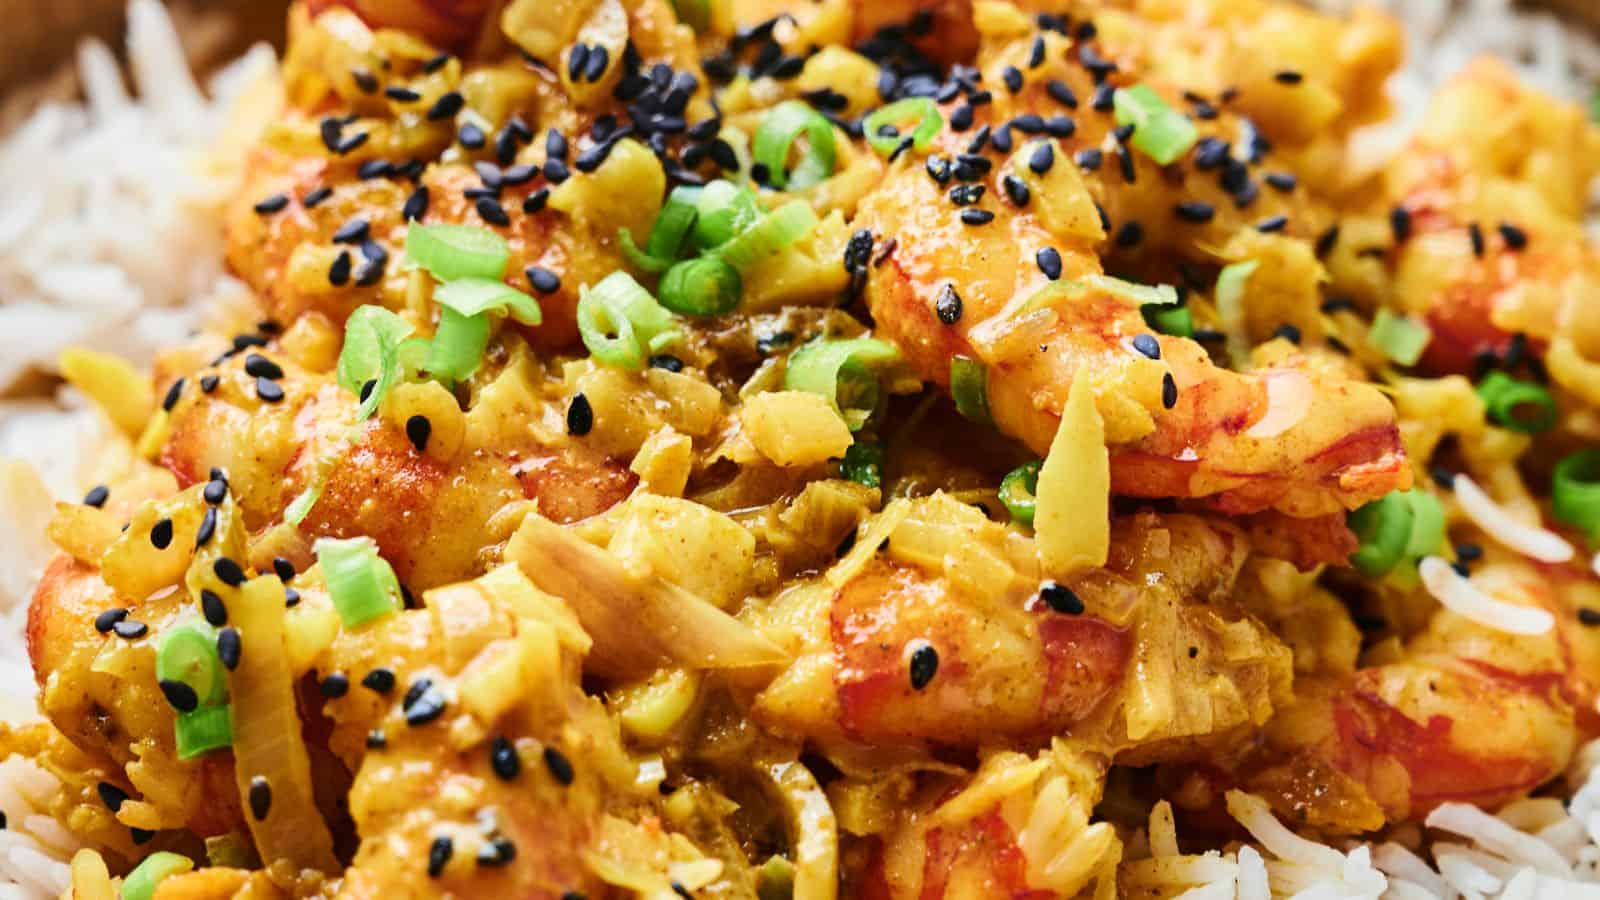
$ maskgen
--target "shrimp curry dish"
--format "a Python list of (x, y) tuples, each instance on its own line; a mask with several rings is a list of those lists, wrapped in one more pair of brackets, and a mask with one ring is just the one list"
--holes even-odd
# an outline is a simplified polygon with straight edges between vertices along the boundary
[[(1336, 18), (1274, 0), (298, 0), (278, 78), (240, 101), (273, 111), (265, 128), (237, 134), (248, 165), (219, 237), (251, 306), (161, 353), (149, 374), (90, 350), (73, 355), (67, 377), (116, 423), (119, 474), (53, 514), (56, 551), (28, 608), (26, 638), (45, 721), (0, 729), (0, 749), (36, 760), (64, 785), (50, 812), (93, 850), (74, 858), (72, 896), (166, 900), (245, 898), (759, 898), (765, 900), (1174, 897), (1156, 817), (1201, 847), (1238, 847), (1251, 816), (1331, 846), (1417, 833), (1436, 811), (1543, 797), (1600, 729), (1600, 247), (1585, 230), (1585, 188), (1600, 169), (1600, 125), (1483, 58), (1446, 83), (1409, 139), (1379, 154), (1360, 137), (1390, 114), (1382, 83), (1403, 57), (1401, 25), (1375, 9)], [(1293, 866), (1273, 861), (1274, 895)]]

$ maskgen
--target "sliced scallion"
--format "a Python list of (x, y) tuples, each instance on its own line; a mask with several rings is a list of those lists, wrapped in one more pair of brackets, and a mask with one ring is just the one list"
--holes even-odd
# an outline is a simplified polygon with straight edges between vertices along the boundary
[(458, 224), (442, 224), (428, 225), (413, 223), (407, 230), (405, 253), (408, 260), (422, 267), (442, 283), (469, 277), (497, 279), (503, 277), (509, 258), (509, 246), (503, 237), (491, 230)]
[(1140, 84), (1117, 89), (1113, 94), (1114, 116), (1119, 126), (1135, 128), (1129, 142), (1160, 165), (1169, 165), (1190, 149), (1198, 140), (1198, 129), (1190, 119), (1171, 107), (1159, 94), (1147, 85)]
[(392, 568), (381, 557), (374, 541), (366, 536), (346, 539), (320, 538), (312, 545), (329, 591), (329, 596), (345, 627), (353, 628), (397, 611), (401, 606), (399, 584)]
[(742, 272), (793, 243), (817, 225), (817, 216), (809, 204), (801, 200), (794, 200), (763, 216), (721, 246), (717, 252), (729, 265)]
[(818, 338), (797, 349), (789, 358), (783, 388), (811, 392), (827, 398), (841, 415), (852, 431), (859, 430), (878, 408), (881, 398), (878, 370), (899, 360), (898, 352), (886, 342), (872, 338), (832, 339)]
[(650, 356), (661, 351), (679, 336), (672, 328), (672, 315), (627, 273), (617, 270), (592, 287), (581, 290), (577, 311), (577, 323), (582, 340), (596, 360), (604, 365), (629, 371), (640, 371)]
[(188, 760), (210, 751), (231, 746), (233, 739), (231, 724), (231, 708), (227, 703), (200, 707), (192, 711), (179, 713), (175, 720), (175, 735), (177, 752), (180, 759)]
[(336, 367), (337, 380), (341, 386), (360, 397), (369, 381), (373, 385), (361, 401), (357, 414), (358, 421), (370, 417), (400, 375), (398, 347), (413, 330), (412, 324), (381, 306), (363, 305), (355, 310), (346, 321), (345, 338)]
[(1410, 543), (1415, 517), (1415, 507), (1405, 492), (1395, 491), (1350, 513), (1347, 518), (1347, 524), (1357, 537), (1361, 545), (1350, 557), (1351, 564), (1364, 574), (1373, 577), (1380, 577), (1392, 571), (1402, 560)]
[(152, 900), (158, 885), (167, 878), (193, 870), (194, 862), (186, 856), (166, 851), (158, 851), (144, 858), (123, 880), (121, 888), (121, 900)]
[(630, 231), (625, 228), (619, 230), (619, 242), (625, 255), (634, 266), (642, 271), (656, 273), (665, 271), (682, 253), (699, 216), (698, 203), (703, 189), (690, 186), (679, 186), (671, 192), (652, 226), (644, 249), (637, 247)]
[[(770, 111), (755, 133), (752, 150), (754, 161), (764, 165), (768, 171), (768, 184), (777, 189), (804, 189), (826, 178), (834, 172), (836, 158), (835, 137), (832, 124), (816, 110), (800, 100), (788, 100), (779, 104)], [(803, 132), (807, 143), (806, 151), (792, 169), (788, 165), (791, 149)]]
[(1431, 339), (1431, 331), (1427, 325), (1405, 316), (1396, 314), (1384, 307), (1378, 311), (1372, 323), (1369, 333), (1369, 341), (1390, 359), (1403, 366), (1413, 366), (1419, 361)]
[(742, 291), (742, 280), (738, 270), (716, 255), (709, 255), (676, 263), (662, 276), (658, 292), (661, 305), (675, 313), (692, 316), (715, 316), (730, 312), (737, 307)]
[(1244, 368), (1250, 360), (1251, 345), (1246, 331), (1245, 290), (1247, 282), (1259, 265), (1259, 261), (1251, 259), (1229, 264), (1220, 270), (1214, 288), (1214, 300), (1227, 340), (1227, 346), (1235, 368)]
[(1547, 431), (1555, 425), (1558, 415), (1556, 403), (1549, 390), (1540, 385), (1519, 379), (1499, 370), (1487, 374), (1477, 386), (1477, 392), (1486, 404), (1488, 417), (1497, 424), (1514, 431), (1531, 434)]
[(884, 448), (882, 444), (857, 442), (851, 445), (846, 452), (841, 463), (841, 475), (846, 479), (871, 488), (881, 488)]
[(711, 182), (701, 189), (696, 199), (697, 217), (692, 228), (696, 245), (704, 250), (722, 245), (751, 225), (760, 217), (761, 211), (756, 195), (747, 188), (720, 179)]
[(1034, 460), (1012, 470), (1002, 479), (998, 493), (999, 498), (1010, 514), (1014, 522), (1031, 527), (1034, 522), (1036, 507), (1036, 496), (1038, 477), (1043, 461)]
[(950, 384), (951, 394), (958, 411), (969, 420), (985, 424), (992, 422), (987, 397), (987, 377), (986, 370), (982, 363), (969, 357), (957, 355), (951, 359)]
[(902, 141), (905, 132), (909, 127), (913, 148), (920, 151), (927, 149), (944, 124), (935, 102), (928, 97), (914, 97), (900, 100), (881, 107), (866, 116), (863, 122), (863, 135), (874, 150), (886, 156), (892, 154)]
[(1561, 460), (1553, 469), (1551, 495), (1552, 513), (1556, 519), (1580, 529), (1590, 540), (1600, 539), (1600, 449), (1592, 448), (1574, 452)]
[(488, 344), (491, 323), (486, 315), (464, 315), (449, 307), (441, 307), (438, 327), (430, 344), (424, 367), (432, 376), (450, 384), (465, 380), (475, 372), (481, 361)]
[(226, 688), (225, 676), (216, 648), (216, 635), (212, 628), (198, 621), (190, 621), (172, 627), (163, 634), (157, 648), (156, 675), (158, 681), (183, 683), (192, 689), (201, 706), (214, 705), (224, 699)]
[(1152, 328), (1164, 334), (1180, 337), (1191, 338), (1194, 334), (1193, 314), (1187, 306), (1180, 305), (1176, 306), (1145, 305), (1140, 309), (1147, 324)]
[(534, 298), (496, 279), (469, 277), (455, 280), (442, 285), (434, 293), (434, 299), (439, 305), (468, 316), (490, 313), (506, 314), (524, 324), (537, 325), (542, 321), (541, 309)]

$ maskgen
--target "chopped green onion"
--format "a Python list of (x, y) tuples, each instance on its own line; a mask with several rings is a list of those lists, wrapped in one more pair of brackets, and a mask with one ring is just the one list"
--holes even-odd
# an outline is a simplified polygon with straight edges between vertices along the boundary
[(313, 545), (331, 600), (345, 627), (353, 628), (396, 611), (401, 607), (399, 583), (392, 568), (379, 554), (375, 542), (366, 536), (346, 539), (320, 538)]
[(738, 271), (718, 256), (709, 255), (676, 263), (662, 277), (658, 291), (660, 304), (674, 313), (693, 316), (715, 316), (730, 312), (737, 307), (742, 291), (742, 279)]
[(1164, 334), (1180, 337), (1191, 338), (1194, 334), (1193, 314), (1187, 306), (1168, 306), (1146, 305), (1141, 308), (1141, 312), (1147, 324), (1152, 328)]
[(703, 189), (690, 186), (679, 186), (670, 193), (651, 230), (644, 250), (637, 247), (629, 230), (625, 228), (619, 229), (619, 242), (625, 255), (634, 266), (642, 271), (658, 273), (667, 269), (681, 254), (699, 216), (697, 205)]
[(663, 349), (679, 336), (672, 328), (671, 314), (625, 272), (616, 271), (590, 288), (581, 289), (577, 311), (577, 323), (582, 340), (596, 360), (605, 365), (629, 371), (641, 371), (648, 357)]
[(1038, 477), (1042, 464), (1042, 460), (1034, 460), (1016, 468), (1005, 475), (1001, 482), (998, 493), (999, 498), (1010, 514), (1014, 522), (1031, 527), (1034, 522), (1036, 507), (1036, 496)]
[(1198, 140), (1198, 129), (1190, 119), (1174, 109), (1148, 85), (1141, 84), (1117, 89), (1113, 95), (1114, 113), (1117, 124), (1123, 127), (1134, 126), (1130, 141), (1133, 146), (1162, 166), (1171, 164), (1191, 148)]
[(1414, 505), (1405, 492), (1395, 491), (1350, 513), (1347, 518), (1347, 524), (1356, 535), (1361, 544), (1350, 558), (1351, 565), (1370, 577), (1380, 577), (1392, 571), (1402, 560), (1410, 543), (1416, 514)]
[(1419, 361), (1431, 339), (1431, 331), (1427, 325), (1384, 308), (1379, 310), (1372, 323), (1369, 333), (1369, 341), (1390, 359), (1403, 366), (1413, 366)]
[(226, 704), (199, 707), (194, 710), (177, 714), (175, 722), (176, 748), (180, 759), (187, 760), (213, 750), (231, 746), (233, 739), (231, 723), (231, 707)]
[(326, 478), (319, 478), (294, 498), (286, 508), (284, 514), (285, 523), (298, 526), (306, 517), (315, 504), (326, 485)]
[(1486, 404), (1488, 417), (1505, 428), (1522, 433), (1537, 433), (1549, 430), (1555, 425), (1558, 415), (1556, 403), (1549, 391), (1540, 385), (1518, 379), (1501, 371), (1492, 371), (1477, 385), (1477, 392)]
[(541, 310), (536, 300), (527, 294), (517, 290), (496, 279), (468, 277), (452, 281), (441, 286), (434, 293), (435, 302), (468, 317), (487, 313), (506, 314), (527, 325), (539, 325), (542, 320)]
[(811, 206), (803, 200), (793, 200), (761, 218), (728, 241), (717, 252), (730, 265), (742, 272), (793, 243), (817, 225), (817, 217)]
[(797, 349), (788, 360), (784, 382), (784, 389), (808, 391), (828, 398), (852, 431), (859, 430), (877, 409), (881, 398), (879, 379), (875, 370), (899, 361), (899, 353), (886, 342), (872, 338), (832, 339), (818, 338)]
[[(832, 124), (822, 115), (803, 102), (788, 99), (771, 110), (755, 133), (753, 144), (753, 159), (768, 169), (768, 184), (777, 189), (803, 189), (823, 180), (834, 172), (836, 159), (835, 137)], [(809, 148), (791, 171), (788, 166), (788, 159), (793, 145), (803, 131)]]
[(498, 279), (503, 277), (510, 257), (509, 246), (504, 238), (491, 230), (464, 225), (450, 224), (425, 225), (414, 223), (408, 227), (405, 245), (405, 255), (408, 260), (421, 266), (440, 282), (448, 282), (467, 277)]
[(488, 344), (490, 323), (486, 315), (464, 315), (449, 307), (441, 307), (438, 327), (431, 343), (424, 367), (434, 377), (451, 384), (465, 380), (477, 370)]
[(1589, 117), (1592, 122), (1600, 123), (1600, 88), (1598, 88), (1590, 95), (1589, 106)]
[(367, 382), (375, 383), (360, 404), (357, 414), (358, 421), (370, 417), (388, 391), (399, 378), (399, 345), (413, 330), (412, 324), (381, 306), (363, 305), (352, 313), (346, 323), (344, 343), (336, 367), (338, 384), (360, 397)]
[(1591, 540), (1600, 539), (1600, 449), (1592, 448), (1574, 452), (1563, 459), (1555, 466), (1552, 476), (1552, 513), (1556, 519), (1578, 528)]
[(1214, 290), (1214, 300), (1227, 340), (1227, 346), (1235, 368), (1243, 368), (1249, 363), (1251, 346), (1247, 333), (1244, 301), (1246, 284), (1259, 264), (1259, 260), (1246, 260), (1227, 265), (1219, 271)]
[(214, 705), (224, 699), (226, 688), (225, 677), (216, 647), (216, 636), (214, 630), (198, 621), (189, 621), (175, 626), (164, 633), (157, 648), (156, 675), (158, 681), (180, 682), (192, 689), (201, 706)]
[(703, 33), (710, 27), (711, 17), (710, 0), (673, 0), (672, 5), (679, 21), (690, 26), (697, 33)]
[(957, 355), (951, 359), (950, 382), (951, 393), (958, 411), (967, 419), (985, 424), (992, 421), (987, 399), (986, 370), (982, 363), (969, 357)]
[(918, 151), (927, 149), (944, 124), (935, 102), (928, 97), (914, 97), (900, 100), (881, 107), (866, 116), (863, 122), (863, 133), (868, 143), (878, 152), (886, 156), (893, 153), (902, 141), (902, 134), (908, 122), (915, 121), (911, 126), (912, 147)]
[(1141, 308), (1173, 306), (1181, 302), (1175, 287), (1166, 284), (1146, 285), (1100, 274), (1091, 274), (1075, 280), (1052, 282), (1039, 289), (1027, 300), (1022, 309), (1023, 313), (1050, 306), (1058, 298), (1075, 299), (1096, 291), (1101, 292)]
[(194, 870), (194, 862), (187, 857), (172, 852), (158, 851), (144, 858), (123, 880), (121, 888), (121, 900), (152, 900), (159, 883), (169, 877)]
[(704, 250), (722, 245), (756, 222), (762, 213), (755, 192), (720, 179), (711, 182), (701, 189), (696, 200), (697, 218), (692, 228), (696, 245)]
[(870, 488), (880, 488), (884, 453), (884, 446), (880, 443), (866, 443), (856, 442), (848, 448), (841, 464), (841, 473), (845, 479), (858, 483)]
[(1446, 531), (1446, 518), (1439, 500), (1432, 494), (1419, 489), (1404, 492), (1410, 501), (1413, 512), (1412, 530), (1404, 552), (1405, 560), (1413, 561), (1423, 556), (1435, 554), (1444, 542)]

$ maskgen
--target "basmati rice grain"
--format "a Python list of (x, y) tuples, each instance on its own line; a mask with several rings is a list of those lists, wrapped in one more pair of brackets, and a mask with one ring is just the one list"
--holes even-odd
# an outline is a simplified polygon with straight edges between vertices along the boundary
[(1562, 563), (1574, 558), (1573, 546), (1559, 535), (1546, 529), (1521, 523), (1495, 502), (1467, 474), (1457, 474), (1453, 480), (1454, 493), (1462, 509), (1476, 525), (1504, 545), (1536, 560), (1548, 563)]
[(1237, 877), (1238, 893), (1238, 900), (1270, 900), (1271, 896), (1266, 866), (1261, 854), (1254, 848), (1247, 845), (1239, 848), (1236, 855), (1239, 868)]
[(1428, 556), (1419, 561), (1418, 570), (1425, 587), (1440, 603), (1455, 613), (1487, 627), (1509, 633), (1533, 635), (1547, 633), (1554, 627), (1554, 618), (1547, 610), (1507, 603), (1490, 596), (1476, 587), (1470, 579), (1462, 576), (1445, 560), (1436, 556)]

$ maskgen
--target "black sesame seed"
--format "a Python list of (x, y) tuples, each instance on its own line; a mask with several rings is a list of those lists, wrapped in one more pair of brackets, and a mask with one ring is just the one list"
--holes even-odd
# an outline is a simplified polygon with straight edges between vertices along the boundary
[(1082, 169), (1086, 171), (1095, 171), (1101, 166), (1103, 159), (1103, 153), (1097, 148), (1083, 148), (1076, 152), (1074, 159), (1075, 163)]
[(405, 424), (405, 432), (408, 439), (419, 453), (425, 450), (431, 434), (431, 421), (425, 416), (417, 414), (408, 418)]
[(104, 610), (95, 617), (94, 624), (96, 631), (102, 634), (108, 633), (120, 622), (124, 621), (128, 615), (128, 609), (118, 607)]
[(1002, 179), (1002, 185), (1009, 200), (1017, 207), (1025, 207), (1030, 203), (1031, 195), (1028, 186), (1019, 178), (1008, 173)]
[(1030, 153), (1028, 163), (1029, 169), (1038, 174), (1046, 174), (1054, 164), (1054, 146), (1052, 142), (1043, 141), (1038, 143)]
[(846, 244), (843, 255), (843, 266), (848, 271), (853, 271), (864, 268), (870, 258), (873, 244), (873, 236), (871, 230), (863, 228), (853, 232)]
[(1044, 63), (1045, 55), (1045, 43), (1042, 35), (1035, 37), (1030, 48), (1030, 53), (1028, 63), (1029, 68), (1036, 68)]
[(1132, 153), (1126, 144), (1118, 144), (1115, 150), (1118, 160), (1120, 170), (1125, 182), (1131, 184), (1136, 182), (1136, 171)]
[(1455, 551), (1458, 558), (1465, 562), (1473, 562), (1481, 559), (1483, 555), (1483, 551), (1481, 546), (1475, 543), (1465, 542), (1455, 545)]
[(358, 398), (361, 402), (365, 402), (369, 398), (377, 383), (377, 379), (370, 379), (362, 384), (360, 391), (358, 393)]
[(604, 45), (596, 44), (591, 47), (584, 65), (583, 75), (591, 83), (599, 81), (608, 67), (610, 62), (608, 49)]
[(348, 693), (349, 685), (348, 677), (344, 674), (339, 672), (333, 672), (324, 677), (319, 684), (319, 692), (323, 697), (331, 699), (341, 698)]
[(923, 690), (931, 681), (937, 672), (939, 661), (939, 657), (935, 648), (930, 644), (923, 642), (910, 654), (909, 663), (909, 678), (912, 689), (918, 691)]
[(1286, 215), (1276, 215), (1260, 221), (1255, 225), (1256, 231), (1264, 233), (1274, 233), (1283, 231), (1289, 222)]
[(438, 71), (448, 64), (453, 57), (449, 52), (442, 52), (427, 60), (423, 65), (423, 71), (428, 74), (432, 74)]
[(658, 354), (650, 357), (647, 364), (652, 368), (656, 368), (675, 373), (681, 372), (685, 365), (678, 357), (668, 354)]
[(1210, 170), (1220, 168), (1230, 161), (1230, 144), (1214, 137), (1206, 137), (1197, 142), (1194, 152), (1194, 166), (1200, 170)]
[(301, 599), (299, 592), (293, 588), (285, 588), (285, 606), (292, 609), (298, 605)]
[(387, 98), (398, 102), (405, 103), (414, 102), (421, 99), (421, 95), (416, 91), (407, 87), (398, 85), (394, 85), (385, 88), (384, 93)]
[(516, 858), (516, 846), (507, 838), (497, 834), (479, 847), (476, 856), (476, 861), (479, 866), (486, 867), (499, 867), (507, 865)]
[(285, 396), (284, 388), (273, 380), (263, 377), (257, 377), (255, 384), (256, 393), (261, 400), (268, 403), (276, 403), (282, 401)]
[(1485, 238), (1481, 227), (1478, 222), (1474, 221), (1468, 225), (1469, 238), (1474, 256), (1480, 258), (1485, 254)]
[(948, 197), (952, 203), (958, 206), (968, 206), (978, 203), (982, 198), (987, 189), (981, 184), (960, 184), (948, 191)]
[(1115, 141), (1121, 144), (1125, 144), (1130, 140), (1134, 133), (1136, 128), (1136, 124), (1130, 123), (1125, 125), (1120, 125), (1113, 128), (1111, 133)]
[(243, 371), (253, 376), (271, 379), (279, 379), (284, 377), (284, 371), (279, 365), (263, 355), (254, 353), (247, 355)]
[(358, 167), (356, 172), (358, 179), (362, 181), (386, 178), (394, 173), (394, 165), (388, 161), (380, 159), (370, 159), (362, 162)]
[(245, 580), (245, 573), (238, 563), (228, 557), (220, 557), (213, 565), (213, 571), (217, 578), (227, 585), (233, 587), (239, 587)]
[(479, 216), (485, 221), (494, 225), (504, 227), (510, 224), (509, 216), (501, 205), (490, 197), (481, 197), (476, 202), (476, 209)]
[(256, 203), (253, 208), (258, 215), (270, 215), (281, 211), (286, 208), (289, 202), (289, 197), (285, 194), (279, 193), (267, 197)]
[(163, 679), (158, 682), (158, 686), (169, 704), (174, 709), (180, 712), (190, 712), (198, 707), (199, 699), (194, 689), (186, 683), (177, 680)]
[(1064, 115), (1058, 115), (1047, 118), (1044, 123), (1045, 132), (1054, 137), (1063, 138), (1072, 137), (1076, 131), (1076, 122), (1071, 118)]
[(1141, 354), (1151, 359), (1161, 359), (1161, 347), (1158, 339), (1153, 335), (1145, 333), (1134, 336), (1131, 343), (1134, 349)]
[(1600, 626), (1600, 610), (1589, 607), (1579, 607), (1577, 611), (1577, 619), (1583, 625), (1591, 627)]
[(1092, 109), (1101, 112), (1110, 112), (1114, 107), (1114, 99), (1115, 87), (1109, 83), (1102, 83), (1097, 86), (1091, 98), (1090, 104)]
[(106, 485), (102, 484), (93, 487), (86, 493), (82, 501), (84, 505), (96, 508), (102, 507), (107, 501), (109, 497), (109, 489)]
[(262, 821), (269, 815), (272, 802), (272, 796), (271, 785), (264, 776), (257, 775), (252, 777), (248, 790), (248, 802), (252, 816), (257, 821)]
[[(156, 833), (155, 831), (139, 828), (130, 827), (130, 836), (132, 843), (136, 846), (141, 846), (152, 840)], [(0, 828), (4, 827), (3, 816), (0, 816)]]
[(486, 136), (480, 127), (474, 123), (468, 122), (462, 125), (458, 132), (458, 139), (461, 144), (468, 149), (475, 150), (480, 149), (486, 144)]
[(963, 308), (963, 304), (959, 295), (951, 284), (947, 283), (941, 286), (935, 302), (936, 315), (943, 324), (952, 325), (961, 319)]
[(1179, 218), (1192, 223), (1206, 223), (1211, 221), (1214, 216), (1214, 207), (1210, 204), (1198, 201), (1184, 201), (1177, 204), (1174, 208), (1174, 212)]
[(1219, 330), (1206, 328), (1195, 328), (1192, 338), (1197, 342), (1204, 344), (1212, 344), (1221, 343), (1226, 340), (1226, 335)]
[(1054, 581), (1047, 581), (1042, 584), (1039, 590), (1039, 596), (1051, 610), (1057, 613), (1069, 615), (1082, 615), (1085, 611), (1086, 607), (1076, 593), (1066, 586)]
[(528, 195), (525, 199), (522, 206), (523, 212), (530, 215), (537, 214), (545, 208), (549, 195), (549, 188), (541, 187)]
[(1178, 389), (1172, 374), (1169, 372), (1164, 374), (1162, 385), (1162, 401), (1164, 408), (1171, 409), (1176, 406), (1178, 399)]
[(513, 744), (503, 736), (497, 736), (490, 743), (490, 758), (491, 768), (498, 777), (506, 781), (514, 780), (521, 772), (521, 760)]
[[(887, 161), (892, 164), (901, 156), (908, 152), (914, 144), (914, 137), (911, 135), (907, 135), (899, 141), (895, 148), (890, 154)], [(754, 179), (756, 167), (752, 165), (752, 177)]]
[(459, 92), (451, 91), (440, 96), (426, 113), (426, 118), (430, 121), (435, 121), (452, 118), (458, 114), (464, 106), (464, 98)]
[(1525, 248), (1528, 242), (1526, 232), (1513, 224), (1501, 222), (1497, 228), (1506, 246), (1513, 251), (1519, 251)]
[(1078, 105), (1078, 99), (1068, 84), (1058, 79), (1051, 79), (1046, 86), (1047, 92), (1052, 99), (1070, 109), (1076, 109)]
[(217, 512), (215, 508), (209, 506), (203, 515), (201, 523), (197, 530), (195, 540), (195, 547), (201, 547), (208, 543), (215, 531), (217, 522)]
[(433, 722), (443, 714), (447, 704), (446, 697), (428, 678), (419, 678), (409, 688), (402, 706), (408, 726), (416, 727)]
[(440, 835), (433, 839), (429, 848), (427, 864), (427, 872), (429, 877), (436, 878), (441, 875), (453, 856), (453, 839), (447, 835)]
[(109, 782), (101, 781), (97, 784), (97, 792), (102, 803), (113, 813), (119, 812), (123, 805), (129, 798), (129, 794), (118, 786)]
[(162, 409), (169, 412), (174, 408), (181, 396), (182, 391), (185, 384), (185, 379), (180, 377), (170, 386), (163, 399), (162, 404)]
[(1281, 84), (1290, 85), (1300, 84), (1303, 80), (1303, 73), (1292, 70), (1282, 70), (1274, 74), (1274, 80)]
[(225, 603), (219, 595), (207, 589), (202, 589), (200, 595), (202, 612), (207, 622), (216, 627), (222, 627), (228, 623), (228, 614)]
[(952, 110), (949, 121), (950, 126), (954, 131), (963, 132), (973, 125), (974, 111), (970, 105), (963, 104)]
[(547, 745), (543, 751), (543, 761), (551, 776), (562, 786), (570, 786), (575, 781), (575, 772), (571, 761), (555, 747)]
[(1333, 225), (1319, 235), (1316, 242), (1315, 251), (1318, 257), (1326, 256), (1336, 245), (1340, 231), (1338, 225)]
[(1023, 76), (1020, 70), (1013, 66), (1007, 64), (1002, 73), (1002, 79), (1009, 91), (1013, 93), (1020, 91), (1023, 85)]
[(994, 131), (990, 139), (990, 143), (997, 152), (1008, 153), (1013, 149), (1013, 134), (1010, 128), (1005, 125)]
[(541, 294), (553, 294), (561, 288), (561, 281), (558, 275), (547, 269), (537, 266), (530, 266), (524, 271), (532, 289)]
[(1273, 333), (1273, 337), (1286, 339), (1291, 343), (1298, 345), (1302, 339), (1302, 334), (1300, 329), (1294, 325), (1289, 323), (1285, 323), (1278, 326)]
[(1284, 172), (1269, 172), (1263, 177), (1267, 184), (1277, 190), (1284, 192), (1289, 192), (1294, 190), (1297, 184), (1297, 179), (1292, 173)]
[(1041, 272), (1051, 281), (1058, 280), (1062, 273), (1062, 260), (1058, 251), (1052, 247), (1044, 247), (1037, 251), (1035, 257), (1036, 263)]
[(328, 279), (330, 284), (337, 287), (347, 284), (350, 278), (352, 266), (352, 259), (348, 251), (342, 249), (330, 266), (328, 273)]
[(144, 623), (124, 618), (112, 624), (112, 633), (121, 638), (131, 640), (140, 638), (148, 634), (148, 626)]
[(1412, 221), (1411, 214), (1404, 206), (1394, 206), (1390, 212), (1390, 224), (1396, 244), (1405, 242), (1411, 233)]
[(202, 497), (208, 504), (215, 505), (220, 504), (226, 497), (228, 486), (226, 480), (214, 479), (207, 482), (202, 491)]
[(1118, 247), (1130, 248), (1135, 247), (1142, 242), (1144, 233), (1141, 223), (1135, 220), (1128, 220), (1119, 226), (1114, 236), (1114, 241)]
[(1452, 472), (1440, 465), (1435, 465), (1430, 468), (1430, 476), (1438, 486), (1447, 490), (1453, 489), (1455, 476)]
[(220, 377), (215, 374), (210, 374), (201, 377), (198, 382), (202, 392), (206, 394), (212, 393), (220, 383)]
[(592, 429), (594, 424), (594, 415), (591, 403), (583, 393), (578, 393), (573, 398), (567, 412), (567, 427), (570, 434), (577, 436), (587, 435)]
[(394, 689), (396, 682), (396, 677), (393, 671), (387, 668), (375, 668), (362, 678), (361, 685), (378, 694), (387, 694)]
[(1044, 131), (1044, 121), (1041, 116), (1031, 113), (1025, 113), (1011, 119), (1008, 125), (1015, 130), (1027, 134), (1038, 134)]
[(375, 93), (379, 87), (379, 81), (373, 73), (365, 69), (357, 68), (350, 71), (351, 78), (356, 85), (363, 93), (370, 94)]
[(383, 749), (387, 747), (387, 738), (385, 732), (380, 728), (374, 728), (368, 732), (365, 741), (365, 746), (369, 749)]
[(542, 172), (548, 181), (558, 184), (564, 182), (570, 176), (570, 172), (565, 163), (558, 159), (547, 159), (542, 167)]
[(239, 663), (242, 651), (242, 644), (239, 631), (232, 627), (225, 627), (218, 634), (216, 647), (220, 661), (230, 671), (236, 670)]
[(980, 226), (989, 223), (995, 218), (992, 211), (976, 208), (966, 208), (961, 211), (960, 218), (963, 223), (970, 226)]
[(164, 518), (157, 521), (150, 530), (149, 537), (152, 545), (159, 550), (164, 550), (170, 545), (173, 537), (173, 524), (171, 518)]
[(295, 567), (291, 561), (283, 557), (274, 557), (272, 564), (275, 573), (282, 581), (287, 582), (293, 579), (297, 573)]

